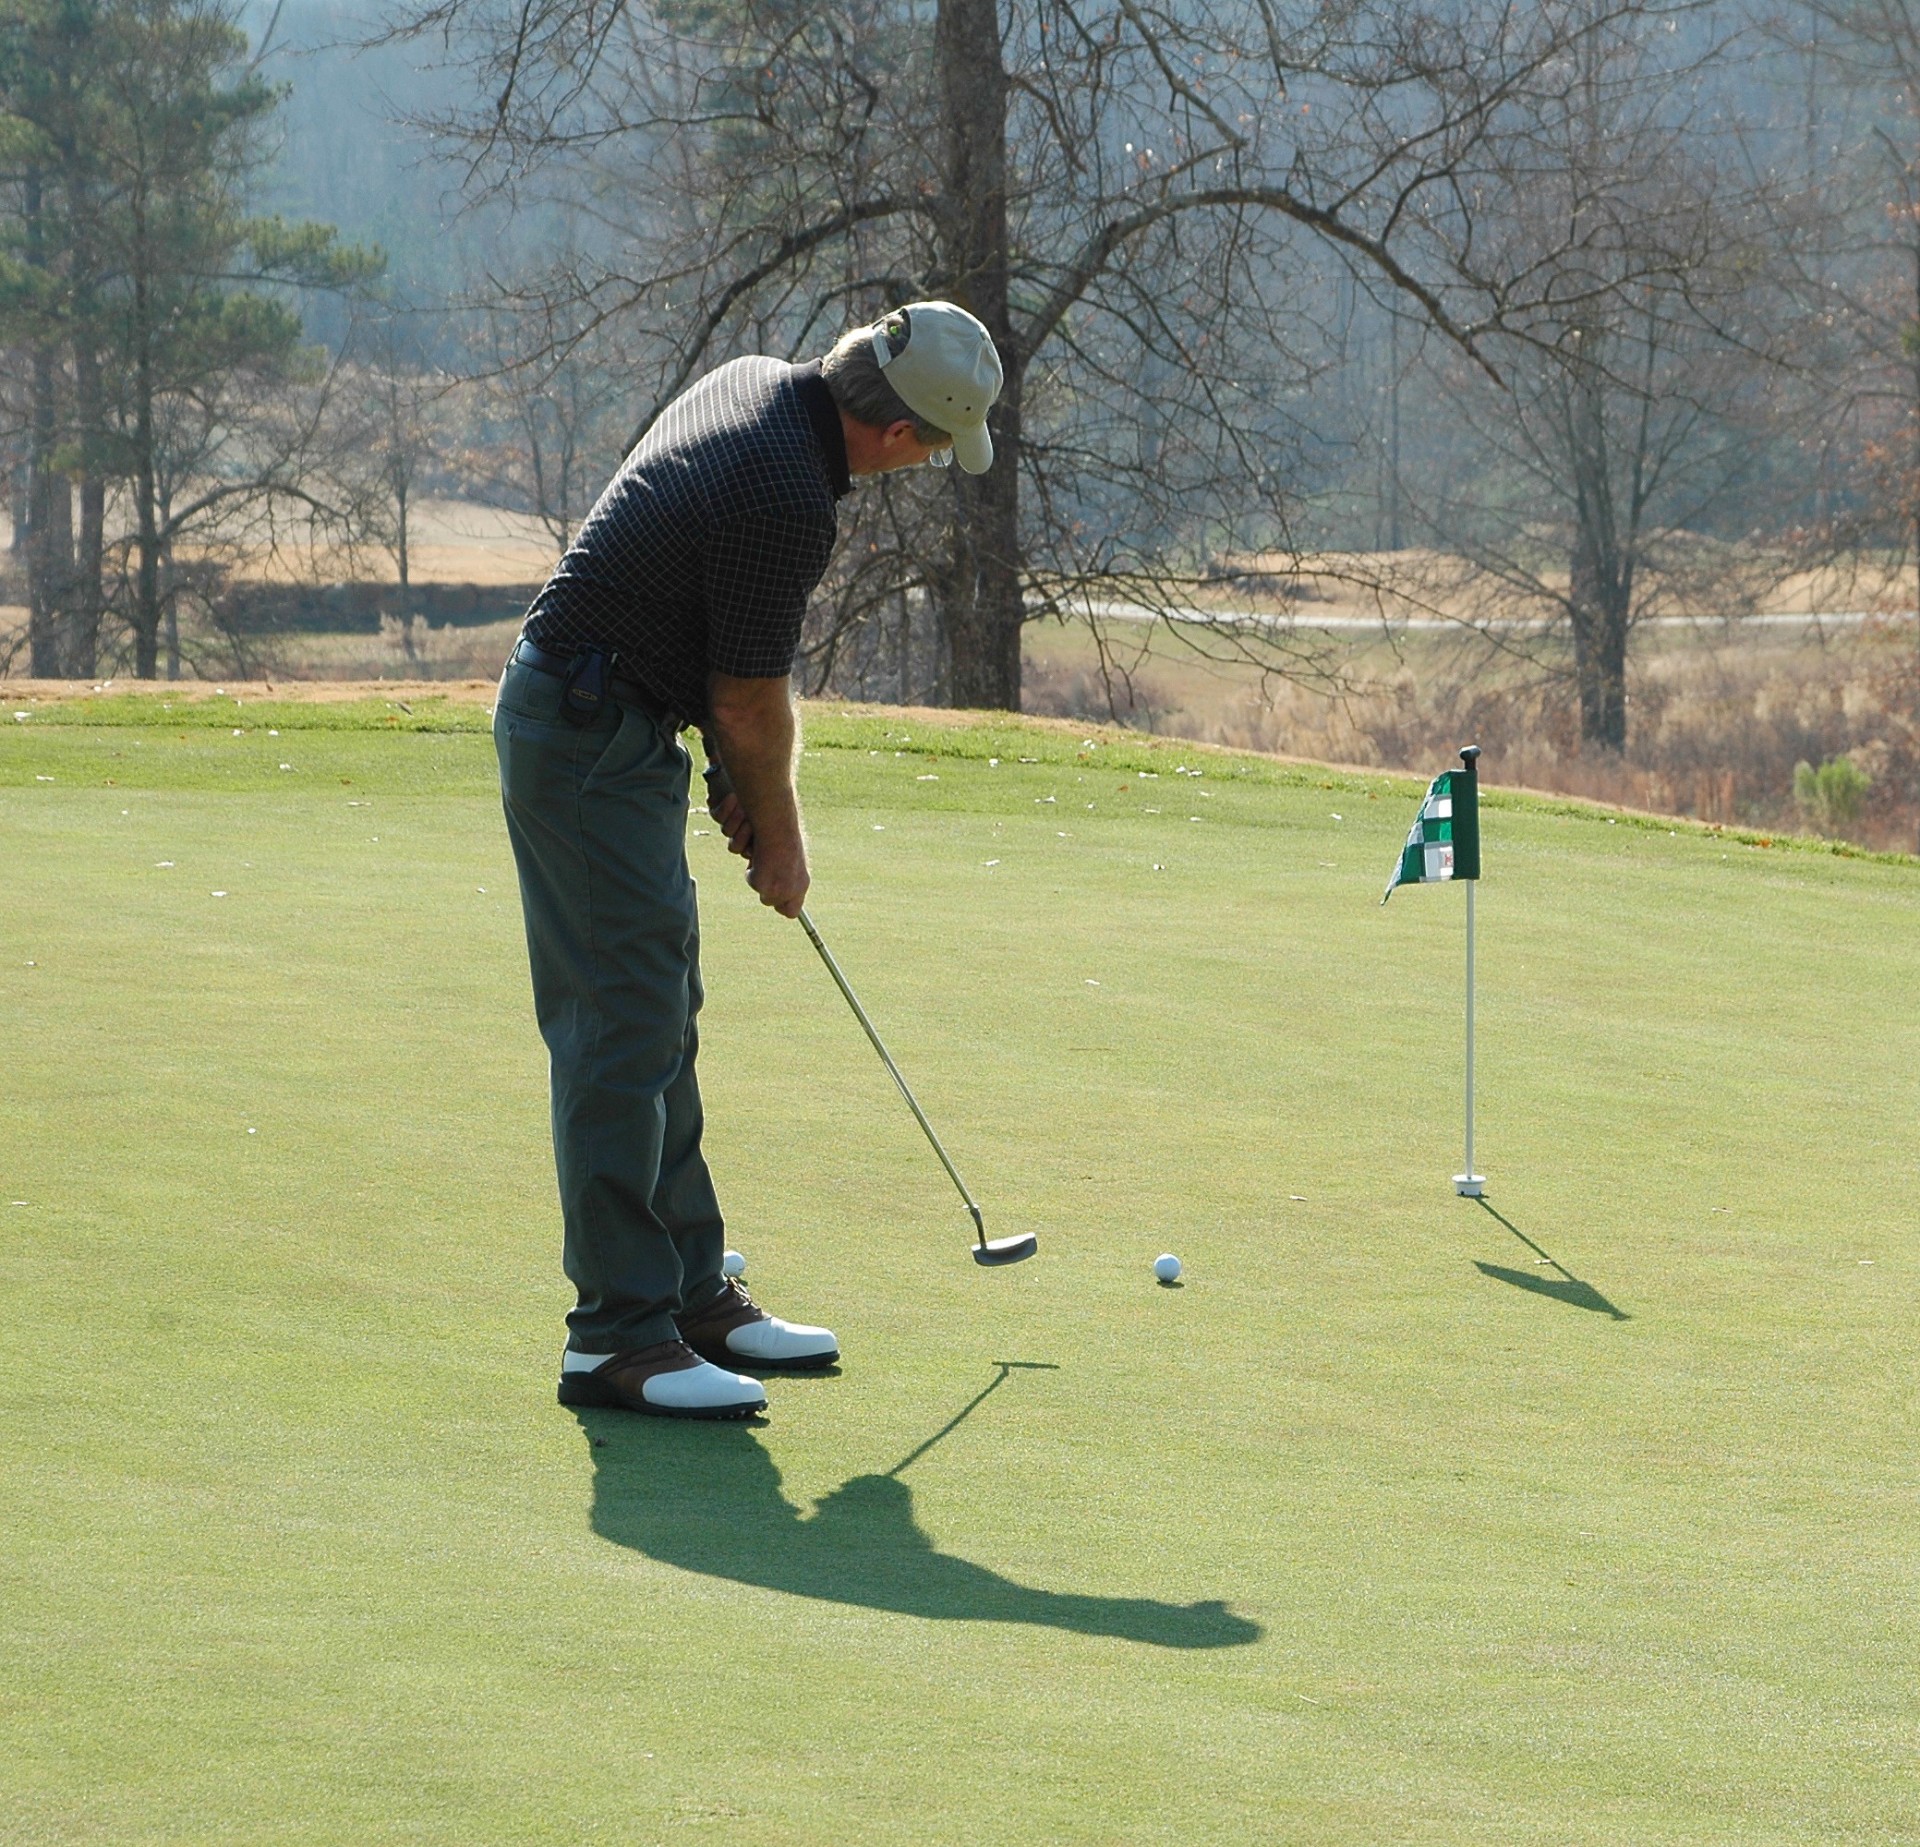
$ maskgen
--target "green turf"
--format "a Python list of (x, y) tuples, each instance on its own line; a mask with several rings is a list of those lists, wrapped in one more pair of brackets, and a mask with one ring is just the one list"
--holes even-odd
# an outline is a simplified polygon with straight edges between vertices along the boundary
[[(1481, 900), (1482, 1155), (1492, 1210), (1457, 1200), (1462, 893), (1381, 890), (1412, 814), (1414, 784), (1285, 768), (1138, 740), (814, 715), (803, 773), (816, 854), (813, 911), (1001, 1234), (1036, 1230), (1041, 1259), (1000, 1273), (967, 1262), (960, 1205), (799, 932), (758, 909), (710, 830), (691, 842), (706, 908), (709, 1147), (752, 1280), (774, 1308), (839, 1329), (843, 1376), (775, 1383), (764, 1429), (702, 1429), (564, 1412), (551, 1401), (563, 1306), (539, 1050), (481, 713), (452, 708), (179, 707), (108, 703), (0, 723), (0, 1096), (0, 1840), (42, 1843), (1346, 1843), (1732, 1844), (1920, 1841), (1914, 1757), (1915, 1065), (1907, 1017), (1920, 975), (1920, 871), (1502, 797), (1488, 805)], [(1160, 1249), (1187, 1260), (1184, 1289), (1150, 1281)]]

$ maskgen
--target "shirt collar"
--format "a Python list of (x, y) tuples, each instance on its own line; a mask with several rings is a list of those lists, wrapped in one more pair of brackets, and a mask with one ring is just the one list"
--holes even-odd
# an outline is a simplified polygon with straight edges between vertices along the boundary
[(851, 488), (845, 437), (838, 407), (822, 374), (821, 361), (815, 360), (792, 368), (794, 385), (821, 447), (826, 464), (829, 482), (836, 499), (846, 496)]

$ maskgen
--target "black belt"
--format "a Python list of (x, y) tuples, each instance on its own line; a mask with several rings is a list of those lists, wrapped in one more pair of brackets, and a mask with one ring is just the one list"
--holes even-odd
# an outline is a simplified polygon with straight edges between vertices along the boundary
[[(663, 725), (670, 725), (677, 733), (688, 721), (637, 680), (616, 670), (610, 674), (608, 684), (614, 696), (623, 702), (636, 706)], [(559, 654), (539, 647), (524, 637), (520, 637), (509, 660), (564, 679), (571, 673), (577, 656)]]

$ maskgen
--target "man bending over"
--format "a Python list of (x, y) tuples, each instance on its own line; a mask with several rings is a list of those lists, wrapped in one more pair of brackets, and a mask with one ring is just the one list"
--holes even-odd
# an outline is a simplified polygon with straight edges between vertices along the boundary
[(840, 1355), (833, 1333), (768, 1315), (723, 1271), (724, 1221), (704, 1157), (696, 1062), (701, 991), (696, 898), (684, 851), (691, 763), (679, 734), (697, 726), (706, 742), (709, 806), (764, 906), (794, 918), (810, 885), (798, 793), (791, 671), (808, 599), (824, 574), (836, 536), (836, 504), (855, 479), (932, 461), (983, 473), (993, 456), (984, 420), (1001, 387), (1001, 367), (985, 327), (949, 302), (917, 302), (843, 338), (824, 360), (796, 366), (760, 356), (725, 363), (668, 404), (602, 494), (530, 610), (501, 680), (493, 724), (508, 828), (519, 874), (538, 1024), (550, 1055), (552, 1128), (563, 1220), (563, 1268), (576, 1289), (559, 1385), (560, 1402), (690, 1418), (743, 1419), (766, 1408), (758, 1371), (832, 1366)]

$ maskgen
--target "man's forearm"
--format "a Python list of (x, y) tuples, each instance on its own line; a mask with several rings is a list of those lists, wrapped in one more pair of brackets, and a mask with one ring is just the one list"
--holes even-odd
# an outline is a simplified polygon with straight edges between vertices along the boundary
[(706, 735), (752, 827), (755, 840), (769, 847), (794, 847), (802, 843), (802, 827), (795, 783), (798, 732), (788, 680), (736, 679), (718, 674), (711, 676), (712, 722)]
[(809, 886), (806, 849), (795, 783), (798, 732), (789, 679), (738, 679), (716, 673), (710, 676), (711, 722), (709, 740), (732, 787), (731, 797), (721, 797), (715, 810), (728, 828), (730, 845), (749, 859), (748, 880), (765, 903), (787, 917), (797, 916)]

